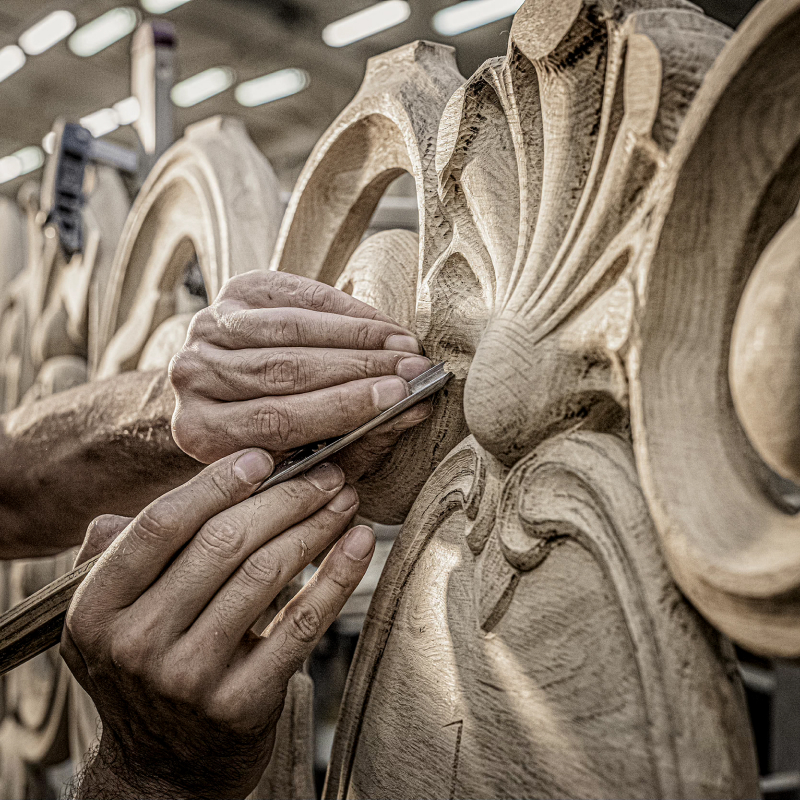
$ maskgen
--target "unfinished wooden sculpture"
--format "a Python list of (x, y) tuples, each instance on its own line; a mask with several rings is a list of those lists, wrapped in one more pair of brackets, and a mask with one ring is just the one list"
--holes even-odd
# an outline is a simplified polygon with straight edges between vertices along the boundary
[[(746, 278), (770, 239), (792, 214), (799, 198), (792, 159), (798, 125), (793, 104), (798, 40), (784, 3), (767, 3), (728, 45), (730, 31), (680, 0), (527, 0), (515, 17), (507, 57), (490, 60), (466, 82), (457, 75), (450, 48), (418, 42), (370, 61), (363, 88), (318, 144), (299, 180), (281, 231), (274, 267), (324, 280), (412, 321), (432, 358), (446, 361), (458, 378), (427, 424), (409, 434), (386, 467), (358, 486), (370, 517), (394, 522), (413, 504), (374, 597), (351, 671), (328, 775), (326, 796), (747, 797), (760, 793), (748, 719), (731, 646), (680, 595), (661, 553), (703, 613), (730, 635), (763, 652), (776, 651), (775, 628), (798, 630), (788, 551), (732, 516), (754, 497), (731, 497), (730, 471), (715, 472), (717, 458), (747, 469), (764, 510), (790, 530), (790, 487), (757, 464), (729, 398), (727, 366), (733, 321)], [(774, 342), (779, 321), (765, 319), (772, 306), (790, 307), (791, 221), (760, 267), (767, 293), (754, 283), (740, 311), (740, 338), (730, 367), (743, 421), (765, 459), (788, 478), (791, 443), (749, 417), (769, 385), (753, 385), (766, 373), (790, 394), (793, 379), (747, 353), (754, 316)], [(410, 170), (417, 184), (421, 231), (415, 260), (410, 236), (391, 230), (355, 249), (382, 190), (399, 169)], [(747, 138), (752, 164), (727, 144), (732, 129)], [(755, 634), (759, 593), (772, 593), (759, 615), (773, 633)], [(756, 545), (762, 566), (737, 588)], [(742, 177), (735, 192), (726, 187), (729, 173)], [(780, 574), (785, 597), (768, 587)], [(700, 94), (704, 77), (724, 49)]]

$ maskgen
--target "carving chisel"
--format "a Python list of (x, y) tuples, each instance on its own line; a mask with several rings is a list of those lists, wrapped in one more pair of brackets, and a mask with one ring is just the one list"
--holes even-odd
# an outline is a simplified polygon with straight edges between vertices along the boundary
[[(59, 643), (64, 621), (73, 596), (102, 553), (80, 565), (35, 593), (0, 617), (0, 676), (19, 665)], [(271, 475), (254, 490), (256, 494), (297, 476), (326, 460), (377, 427), (443, 388), (453, 374), (444, 370), (444, 364), (438, 364), (409, 383), (410, 393), (406, 398), (351, 432), (336, 438), (301, 448), (282, 461)]]

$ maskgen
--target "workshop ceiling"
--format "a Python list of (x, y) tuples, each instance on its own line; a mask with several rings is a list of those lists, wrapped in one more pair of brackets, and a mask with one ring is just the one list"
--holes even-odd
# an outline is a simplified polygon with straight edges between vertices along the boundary
[[(359, 88), (368, 57), (420, 38), (455, 45), (460, 70), (467, 76), (487, 58), (505, 53), (510, 17), (453, 37), (441, 37), (430, 27), (433, 13), (452, 4), (454, 0), (410, 0), (412, 15), (402, 24), (346, 47), (331, 48), (322, 41), (322, 29), (329, 23), (372, 4), (372, 0), (192, 0), (161, 16), (174, 24), (178, 38), (178, 81), (215, 65), (234, 69), (237, 83), (287, 67), (301, 67), (311, 75), (308, 88), (294, 96), (250, 109), (237, 104), (232, 88), (191, 108), (177, 109), (177, 131), (188, 124), (219, 113), (242, 118), (254, 140), (276, 167), (284, 188), (288, 190), (316, 140)], [(41, 140), (59, 116), (72, 121), (130, 96), (130, 40), (130, 35), (88, 59), (73, 55), (64, 40), (39, 56), (31, 56), (18, 72), (0, 83), (0, 158)], [(0, 7), (0, 48), (16, 42), (20, 34), (55, 9), (67, 9), (75, 15), (79, 27), (119, 4), (137, 8), (143, 19), (149, 18), (137, 0), (2, 0)], [(707, 12), (734, 25), (752, 4), (751, 0), (703, 0)], [(122, 128), (107, 136), (109, 140), (132, 146), (134, 141), (131, 129)], [(0, 192), (14, 194), (22, 179), (0, 185)]]

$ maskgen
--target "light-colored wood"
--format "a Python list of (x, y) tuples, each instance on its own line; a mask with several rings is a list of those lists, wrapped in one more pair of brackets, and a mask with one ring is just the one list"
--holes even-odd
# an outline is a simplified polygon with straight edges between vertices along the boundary
[(769, 464), (788, 478), (797, 478), (796, 376), (790, 371), (796, 357), (797, 318), (791, 297), (796, 280), (791, 242), (796, 241), (794, 213), (800, 196), (800, 2), (781, 0), (761, 3), (737, 31), (709, 73), (688, 114), (666, 167), (663, 188), (654, 211), (649, 250), (637, 269), (637, 326), (628, 358), (634, 439), (642, 484), (672, 571), (684, 591), (712, 623), (749, 649), (768, 655), (800, 655), (800, 520), (796, 515), (798, 489), (770, 472)]
[(572, 433), (550, 438), (509, 470), (469, 438), (446, 458), (421, 493), (392, 552), (369, 611), (349, 680), (326, 791), (328, 797), (754, 797), (758, 790), (747, 715), (731, 646), (683, 601), (663, 564), (654, 530), (638, 486), (630, 444), (610, 434)]
[(136, 367), (148, 341), (160, 324), (183, 309), (177, 307), (176, 293), (193, 258), (197, 258), (209, 300), (213, 300), (224, 282), (235, 274), (268, 266), (281, 216), (277, 180), (266, 159), (255, 148), (242, 125), (235, 120), (217, 117), (192, 126), (181, 139), (162, 156), (148, 177), (131, 210), (116, 253), (99, 328), (95, 377), (104, 377)]
[[(433, 418), (404, 437), (384, 469), (359, 484), (363, 513), (376, 520), (396, 521), (416, 499), (380, 581), (348, 682), (326, 790), (326, 797), (729, 797), (758, 795), (755, 756), (731, 646), (686, 603), (669, 575), (639, 482), (630, 433), (629, 367), (636, 340), (642, 275), (657, 241), (656, 213), (663, 214), (672, 149), (703, 78), (731, 33), (686, 2), (527, 0), (514, 19), (507, 56), (489, 60), (466, 83), (453, 74), (449, 53), (434, 45), (413, 44), (370, 61), (362, 90), (316, 146), (289, 205), (273, 267), (337, 284), (391, 314), (413, 307), (413, 325), (434, 361), (445, 360), (458, 379), (446, 398), (438, 398)], [(413, 172), (421, 223), (416, 274), (408, 238), (390, 230), (356, 247), (381, 192), (400, 168)], [(436, 90), (448, 81), (446, 103)]]

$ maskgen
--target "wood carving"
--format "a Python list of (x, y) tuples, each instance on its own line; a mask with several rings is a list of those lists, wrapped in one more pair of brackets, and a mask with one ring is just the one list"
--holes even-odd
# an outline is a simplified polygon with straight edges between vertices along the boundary
[(188, 265), (196, 258), (208, 300), (212, 300), (229, 277), (253, 269), (266, 268), (273, 250), (280, 214), (277, 180), (270, 166), (249, 138), (241, 122), (218, 116), (193, 126), (154, 166), (130, 213), (116, 253), (97, 344), (98, 362), (95, 375), (102, 378), (123, 370), (136, 368), (151, 336), (172, 316), (189, 313), (170, 326), (180, 328), (164, 338), (178, 344), (172, 353), (163, 352), (166, 363), (183, 342), (191, 313), (201, 307), (181, 306), (180, 295)]
[[(528, 0), (514, 18), (507, 57), (490, 60), (466, 82), (456, 74), (449, 49), (419, 42), (370, 60), (362, 90), (319, 142), (299, 180), (283, 226), (272, 267), (325, 280), (408, 320), (409, 312), (431, 358), (445, 361), (459, 378), (427, 423), (409, 434), (384, 468), (359, 484), (365, 513), (380, 521), (395, 521), (412, 508), (377, 589), (348, 683), (326, 789), (327, 797), (418, 796), (744, 797), (758, 794), (755, 762), (742, 692), (729, 642), (700, 618), (678, 592), (660, 553), (663, 517), (649, 518), (658, 481), (640, 487), (643, 429), (658, 442), (694, 454), (689, 440), (636, 418), (638, 359), (663, 328), (639, 339), (649, 313), (642, 296), (669, 202), (681, 128), (705, 76), (731, 33), (682, 0)], [(399, 169), (410, 170), (417, 184), (420, 226), (416, 265), (409, 235), (390, 230), (356, 247), (383, 188)], [(694, 282), (693, 296), (662, 267), (670, 291), (704, 315), (716, 299)], [(673, 376), (668, 412), (678, 417), (683, 404)], [(707, 513), (699, 497), (694, 498), (697, 517)], [(675, 321), (656, 310), (664, 327)]]
[(800, 655), (800, 558), (797, 478), (797, 391), (792, 368), (798, 322), (793, 300), (796, 229), (795, 209), (800, 198), (800, 4), (795, 0), (762, 3), (741, 26), (710, 71), (687, 116), (664, 173), (664, 186), (653, 218), (652, 253), (641, 263), (637, 277), (638, 323), (629, 358), (634, 439), (642, 483), (672, 571), (684, 591), (713, 624), (750, 649), (769, 655)]

